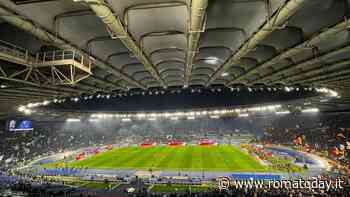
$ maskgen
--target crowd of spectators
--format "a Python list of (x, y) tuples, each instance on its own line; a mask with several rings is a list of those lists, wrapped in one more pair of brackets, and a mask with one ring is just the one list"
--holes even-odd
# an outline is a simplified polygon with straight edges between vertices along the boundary
[(262, 143), (280, 144), (297, 148), (303, 151), (312, 152), (316, 153), (328, 158), (332, 161), (332, 165), (337, 168), (350, 175), (350, 130), (349, 114), (334, 114), (332, 115), (326, 115), (320, 116), (316, 115), (290, 116), (281, 117), (273, 121), (264, 128), (264, 135), (261, 139)]
[(325, 115), (321, 116), (313, 115), (300, 115), (296, 116), (290, 115), (278, 118), (270, 122), (265, 126), (264, 131), (264, 136), (263, 141), (290, 145), (293, 143), (293, 139), (298, 136), (304, 136), (305, 143), (309, 144), (314, 148), (318, 150), (323, 150), (328, 149), (334, 146), (338, 146), (341, 144), (347, 147), (347, 143), (350, 138), (350, 121), (349, 123), (350, 113), (345, 115)]
[(33, 131), (12, 133), (14, 132), (6, 132), (0, 135), (0, 170), (5, 171), (14, 167), (21, 165), (23, 165), (37, 157), (44, 156), (54, 153), (58, 153), (66, 151), (78, 149), (84, 147), (88, 147), (97, 145), (104, 144), (113, 140), (107, 136), (100, 134), (95, 134), (79, 132), (58, 132), (56, 131), (52, 132), (52, 130), (39, 128)]
[[(312, 150), (324, 153), (328, 157), (345, 166), (350, 166), (350, 161), (348, 151), (350, 148), (350, 123), (346, 120), (350, 119), (350, 115), (340, 115), (288, 115), (266, 120), (258, 119), (253, 120), (249, 118), (240, 121), (241, 126), (235, 126), (233, 123), (225, 121), (215, 125), (219, 128), (223, 124), (230, 125), (231, 129), (227, 128), (218, 131), (218, 135), (228, 135), (233, 132), (246, 129), (250, 129), (255, 131), (263, 131), (262, 139), (258, 137), (260, 142), (293, 146), (308, 146)], [(135, 130), (132, 135), (126, 133), (124, 128), (119, 128), (118, 132), (96, 132), (96, 129), (89, 130), (80, 128), (72, 130), (68, 127), (62, 128), (57, 128), (50, 126), (41, 126), (32, 131), (15, 133), (7, 132), (0, 133), (0, 171), (7, 171), (15, 166), (22, 165), (36, 157), (80, 148), (124, 141), (128, 142), (127, 138), (134, 135), (138, 140), (145, 139), (134, 134), (143, 128), (134, 125), (130, 125), (130, 130)], [(345, 196), (350, 196), (348, 185), (346, 181), (345, 188), (341, 190), (337, 189), (326, 191), (319, 190), (273, 189), (241, 189), (233, 188), (228, 191), (224, 191), (192, 192), (188, 191), (174, 194), (170, 193), (165, 195), (170, 196), (261, 196)], [(28, 181), (17, 181), (12, 184), (4, 184), (9, 188), (26, 193), (30, 196), (36, 196), (49, 192), (47, 196), (103, 196), (105, 194), (98, 194), (82, 192), (76, 188), (68, 188), (61, 184), (47, 182), (27, 180)], [(180, 130), (182, 135), (194, 135), (194, 130), (198, 129), (199, 134), (216, 129), (208, 124), (200, 126), (192, 126), (187, 129), (181, 128)], [(164, 194), (157, 194), (147, 190), (144, 190), (131, 194), (131, 196), (164, 196)], [(343, 154), (332, 155), (332, 151), (334, 147)], [(165, 131), (159, 131), (157, 135), (167, 137)], [(171, 128), (175, 131), (180, 131), (173, 124)], [(302, 143), (295, 144), (296, 139), (301, 139)], [(143, 133), (141, 135), (152, 136), (152, 133)], [(347, 181), (348, 177), (346, 173), (342, 178)], [(155, 128), (147, 126), (150, 131)], [(113, 194), (108, 193), (105, 196), (113, 196)], [(203, 127), (212, 128), (214, 129), (203, 129)], [(160, 130), (161, 127), (157, 125)], [(159, 135), (161, 133), (165, 135)]]

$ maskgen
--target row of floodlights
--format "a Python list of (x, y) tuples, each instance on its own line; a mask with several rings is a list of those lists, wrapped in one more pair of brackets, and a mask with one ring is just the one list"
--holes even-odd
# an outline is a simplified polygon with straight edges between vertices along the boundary
[[(178, 116), (174, 116), (169, 114), (171, 113), (167, 113), (170, 115), (166, 115), (164, 116), (163, 114), (159, 115), (155, 114), (153, 116), (149, 116), (142, 114), (93, 114), (88, 121), (91, 122), (97, 122), (105, 118), (120, 118), (120, 121), (125, 122), (130, 122), (134, 119), (145, 119), (151, 121), (155, 121), (160, 118), (164, 118), (164, 117), (174, 121), (178, 120), (182, 117)], [(320, 109), (316, 108), (309, 108), (301, 110), (302, 113), (318, 113)], [(277, 115), (286, 115), (291, 113), (291, 112), (287, 110), (285, 111), (275, 111), (276, 116)], [(192, 115), (186, 116), (187, 115), (182, 116), (188, 120), (194, 120), (199, 116)], [(78, 122), (82, 121), (78, 118), (69, 118), (65, 120), (68, 122)], [(238, 114), (238, 117), (245, 118), (250, 116), (249, 113), (242, 113)], [(218, 115), (209, 115), (209, 118), (214, 119), (218, 119), (222, 116)], [(192, 112), (195, 113), (197, 112)]]
[[(58, 99), (46, 100), (42, 102), (30, 103), (26, 105), (21, 105), (17, 110), (26, 114), (30, 114), (34, 111), (32, 109), (36, 107), (45, 106), (51, 103), (63, 103), (67, 101), (68, 100), (75, 102), (77, 102), (81, 99), (87, 100), (92, 98), (93, 100), (94, 96), (90, 95), (91, 96), (77, 97), (73, 97), (68, 99), (64, 98), (62, 99)], [(339, 97), (338, 93), (336, 91), (326, 88), (314, 88), (315, 91), (321, 93), (327, 94), (327, 96), (332, 97)], [(108, 98), (106, 99), (112, 98), (110, 94), (105, 95), (103, 94), (97, 94), (95, 97), (98, 98)], [(299, 87), (284, 87), (285, 91), (289, 92), (294, 90), (299, 91)], [(248, 89), (249, 91), (253, 91), (252, 90), (249, 86)], [(265, 110), (261, 108), (260, 108), (263, 112)], [(314, 90), (311, 88), (309, 88), (309, 90)], [(272, 89), (269, 86), (268, 89)], [(231, 88), (231, 90), (233, 89), (235, 88)], [(238, 90), (239, 92), (239, 87)], [(235, 109), (238, 110), (240, 109)]]
[[(155, 90), (151, 91), (151, 90), (147, 92), (144, 91), (140, 92), (120, 93), (112, 95), (113, 94), (98, 94), (94, 96), (95, 95), (88, 95), (80, 97), (74, 97), (67, 99), (55, 99), (51, 102), (56, 103), (63, 103), (67, 101), (76, 102), (80, 100), (90, 100), (95, 98), (96, 99), (109, 99), (113, 97), (121, 97), (129, 95), (133, 96), (134, 95), (154, 95), (165, 94), (165, 91), (161, 90)], [(304, 90), (310, 90), (308, 91), (316, 90), (317, 92), (330, 93), (335, 97), (338, 95), (335, 91), (327, 89), (328, 88), (304, 88)], [(267, 89), (269, 91), (277, 91), (278, 89), (279, 88), (272, 87), (262, 88), (264, 87), (258, 88), (253, 88), (249, 87), (246, 89), (250, 92), (251, 92), (259, 90), (264, 91), (262, 90)], [(302, 88), (296, 87), (284, 87), (285, 92), (298, 91)], [(191, 89), (191, 93), (201, 93), (202, 89)], [(230, 89), (232, 92), (235, 91), (239, 92), (242, 88), (237, 87), (233, 88), (231, 87)], [(224, 90), (221, 88), (216, 89), (211, 89), (212, 92), (220, 92)], [(177, 90), (173, 90), (169, 92), (171, 93), (180, 93), (183, 91), (179, 89)]]
[[(161, 90), (148, 90), (150, 91), (134, 92), (127, 93), (107, 94), (100, 94), (94, 95), (96, 96), (90, 95), (82, 96), (81, 98), (77, 97), (75, 97), (65, 100), (67, 99), (54, 99), (53, 102), (56, 103), (60, 103), (64, 102), (68, 100), (72, 101), (77, 102), (81, 99), (82, 100), (90, 100), (95, 98), (98, 99), (109, 99), (113, 97), (121, 97), (131, 95), (129, 96), (138, 95), (156, 95), (165, 94), (165, 91)], [(295, 91), (299, 91), (302, 89), (299, 87), (287, 87), (281, 88), (271, 87), (267, 87), (255, 88), (247, 87), (247, 90), (250, 92), (261, 90), (262, 91), (266, 89), (266, 90), (271, 91), (284, 90), (287, 92)], [(312, 87), (306, 88), (305, 86), (304, 91), (309, 91), (316, 90), (316, 92), (329, 93), (329, 96), (334, 97), (338, 96), (338, 93), (332, 90), (325, 88), (310, 88)], [(230, 89), (232, 93), (234, 91), (240, 92), (242, 88), (238, 87), (233, 88), (232, 86)], [(191, 93), (200, 93), (203, 91), (200, 89), (193, 88), (192, 90), (191, 88)], [(172, 90), (169, 92), (173, 94), (176, 93), (180, 93), (182, 92), (181, 88), (176, 90)], [(217, 89), (212, 88), (211, 91), (214, 92), (220, 92), (224, 90), (221, 88), (215, 88)]]
[(191, 111), (189, 112), (173, 112), (151, 113), (144, 113), (122, 114), (105, 114), (99, 113), (93, 114), (92, 113), (91, 118), (137, 118), (139, 119), (152, 117), (157, 118), (163, 118), (184, 117), (206, 116), (224, 115), (227, 114), (231, 114), (235, 113), (239, 115), (241, 114), (245, 114), (249, 112), (269, 112), (267, 111), (273, 112), (281, 108), (282, 106), (278, 104), (279, 105), (271, 105), (255, 107), (245, 108), (230, 109), (216, 110)]
[[(123, 94), (119, 93), (114, 95), (108, 94), (98, 94), (94, 96), (93, 95), (78, 97), (73, 97), (69, 99), (53, 99), (52, 102), (55, 103), (62, 103), (68, 100), (69, 101), (77, 102), (80, 100), (90, 100), (95, 98), (98, 99), (111, 99), (109, 98), (120, 96), (118, 97), (127, 96), (126, 92)], [(305, 88), (303, 89), (311, 91), (314, 90), (320, 93), (325, 93), (329, 95), (327, 96), (333, 97), (337, 97), (338, 95), (339, 94), (335, 91), (327, 88)], [(298, 87), (284, 87), (285, 92), (298, 91), (301, 89)], [(147, 93), (150, 95), (154, 95), (163, 94), (166, 92), (162, 91), (150, 91)], [(147, 94), (146, 92), (141, 92), (136, 93), (128, 93), (131, 95), (136, 95), (140, 94), (143, 95)], [(193, 89), (192, 88), (191, 93), (201, 92), (201, 89)], [(267, 90), (272, 91), (277, 91), (277, 88), (275, 88), (267, 87)], [(236, 87), (238, 88), (230, 88), (232, 92), (233, 91), (240, 91), (240, 88)], [(212, 91), (216, 91), (220, 92), (223, 90), (220, 88), (216, 89), (212, 89)], [(182, 91), (179, 89), (177, 90), (172, 90), (172, 94), (174, 92), (180, 93)], [(248, 86), (248, 91), (250, 92), (254, 91), (254, 89), (249, 87)], [(263, 88), (260, 89), (263, 90)]]

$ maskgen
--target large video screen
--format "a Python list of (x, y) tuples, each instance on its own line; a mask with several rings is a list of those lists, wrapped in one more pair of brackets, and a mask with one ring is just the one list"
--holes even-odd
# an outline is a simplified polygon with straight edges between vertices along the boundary
[(20, 131), (31, 131), (35, 130), (33, 128), (32, 121), (30, 120), (18, 120), (12, 119), (14, 120), (9, 120), (7, 124), (7, 126), (8, 130), (13, 132)]

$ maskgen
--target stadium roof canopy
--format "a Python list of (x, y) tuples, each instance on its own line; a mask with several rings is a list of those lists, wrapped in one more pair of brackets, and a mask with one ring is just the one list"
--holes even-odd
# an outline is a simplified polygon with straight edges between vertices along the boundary
[(326, 87), (337, 91), (342, 96), (326, 102), (314, 101), (320, 108), (328, 110), (348, 109), (349, 100), (350, 77), (349, 0), (179, 0), (175, 1), (169, 0), (0, 0), (0, 74), (1, 86), (0, 93), (1, 111), (4, 115), (15, 111), (18, 105), (32, 101), (99, 93), (142, 91), (158, 89), (224, 86), (232, 87), (253, 86), (273, 87), (278, 86), (292, 87), (297, 86)]

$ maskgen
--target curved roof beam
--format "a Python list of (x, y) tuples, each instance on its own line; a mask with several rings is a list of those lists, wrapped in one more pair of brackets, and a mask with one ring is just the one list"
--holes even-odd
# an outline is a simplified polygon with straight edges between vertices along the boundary
[(144, 66), (146, 70), (150, 72), (153, 77), (165, 88), (166, 84), (159, 74), (157, 69), (152, 64), (141, 49), (135, 42), (129, 34), (122, 23), (119, 17), (115, 16), (112, 11), (104, 0), (81, 0), (89, 5), (89, 6), (101, 20), (105, 23), (109, 30), (119, 38), (128, 49), (132, 51), (135, 56)]
[(132, 76), (134, 77), (136, 75), (142, 74), (149, 75), (149, 72), (147, 71), (135, 71), (137, 72), (133, 72)]
[(205, 69), (209, 69), (214, 70), (210, 65), (199, 65), (201, 66), (197, 65), (199, 66), (195, 66), (193, 70)]
[[(292, 65), (293, 66), (288, 66), (287, 68), (283, 68), (271, 74), (266, 75), (263, 77), (264, 79), (268, 77), (271, 78), (272, 76), (288, 74), (287, 73), (293, 70), (306, 68), (309, 66), (318, 64), (323, 61), (325, 61), (325, 63), (328, 59), (333, 57), (339, 54), (345, 53), (350, 51), (350, 45), (344, 47), (330, 52), (325, 54), (318, 57), (313, 58), (309, 60), (307, 60), (301, 63)], [(291, 75), (283, 76), (275, 79), (275, 80), (272, 81), (277, 81), (282, 79), (286, 80), (290, 78), (296, 76), (293, 74)], [(260, 82), (263, 80), (261, 79), (257, 80)]]
[(220, 27), (218, 28), (210, 28), (206, 29), (206, 32), (213, 32), (217, 31), (222, 32), (233, 32), (237, 31), (241, 33), (246, 40), (248, 37), (246, 32), (243, 28), (235, 27)]
[(239, 63), (240, 59), (250, 52), (252, 50), (262, 41), (274, 31), (278, 27), (283, 26), (288, 19), (300, 8), (301, 8), (307, 0), (289, 0), (278, 10), (277, 10), (275, 14), (270, 17), (260, 29), (248, 40), (240, 47), (238, 51), (229, 58), (223, 65), (219, 67), (216, 71), (210, 78), (206, 84), (208, 87), (216, 78), (220, 77), (222, 73), (227, 71), (232, 65)]
[(280, 81), (287, 81), (300, 82), (312, 80), (316, 78), (321, 77), (324, 75), (328, 75), (338, 71), (339, 70), (345, 72), (348, 70), (350, 64), (350, 60), (344, 60), (346, 61), (342, 61), (331, 64), (325, 64), (321, 66), (307, 70), (304, 70), (300, 72), (298, 72), (298, 75), (295, 75), (287, 77), (288, 79), (289, 80), (283, 79)]
[(190, 79), (198, 79), (203, 77), (208, 78), (211, 76), (207, 74), (194, 74), (192, 78)]
[(212, 46), (199, 47), (199, 51), (202, 50), (209, 50), (222, 49), (229, 50), (227, 51), (233, 52), (229, 47), (221, 45), (210, 45)]
[(168, 59), (170, 60), (165, 60), (157, 62), (156, 64), (157, 68), (160, 64), (174, 62), (182, 64), (185, 64), (185, 62), (181, 60), (177, 59)]
[(167, 81), (170, 85), (174, 85), (183, 84), (183, 81), (181, 80), (169, 80), (171, 81)]
[(154, 82), (154, 78), (150, 76), (147, 76), (142, 78), (138, 81), (140, 81), (147, 84), (148, 86), (149, 83), (153, 83)]
[[(173, 48), (162, 48), (154, 50), (148, 54), (151, 59), (155, 56), (154, 55), (166, 54), (170, 54), (178, 52), (182, 54), (185, 54), (186, 53), (184, 49), (180, 49), (180, 48), (175, 47)], [(182, 61), (184, 58), (181, 58), (175, 57), (171, 59), (175, 60), (179, 60)], [(158, 63), (152, 60), (155, 63), (153, 64), (157, 64)], [(185, 57), (185, 55), (183, 56)]]
[[(310, 77), (306, 77), (302, 79), (293, 81), (293, 82), (298, 83), (304, 83), (311, 82), (313, 83), (331, 79), (333, 77), (335, 77), (341, 75), (346, 75), (350, 76), (350, 67), (349, 69), (350, 60), (345, 60), (347, 61), (344, 61), (330, 65), (329, 65), (322, 69), (318, 69), (319, 73), (315, 75)], [(345, 65), (345, 69), (344, 67)]]
[(198, 79), (191, 79), (191, 82), (195, 83), (198, 82), (201, 84), (203, 84), (207, 81), (204, 79), (196, 78)]
[(160, 71), (161, 76), (162, 75), (166, 73), (167, 72), (183, 72), (184, 70), (185, 69), (177, 68), (167, 68)]
[(182, 74), (183, 70), (182, 69), (174, 68), (167, 68), (169, 69), (165, 69), (160, 72), (160, 74), (164, 77), (163, 75), (167, 75), (167, 73), (174, 72), (181, 72)]
[(140, 38), (140, 46), (142, 50), (144, 45), (144, 40), (145, 38), (154, 37), (170, 36), (175, 35), (184, 35), (184, 33), (180, 31), (158, 31), (160, 32), (156, 31), (158, 32), (149, 32), (141, 35)]
[[(236, 65), (238, 66), (233, 66), (227, 71), (230, 72), (234, 70), (236, 70), (237, 72), (237, 70), (242, 73), (246, 72), (245, 71), (245, 69), (241, 66), (240, 66)], [(235, 71), (234, 74), (236, 73)]]
[[(129, 64), (125, 64), (121, 66), (121, 70), (125, 72), (125, 69), (128, 69), (129, 66), (138, 65), (143, 65), (140, 63), (127, 63)], [(146, 71), (141, 71), (144, 72)]]
[(185, 64), (184, 59), (175, 57), (171, 57), (173, 58), (163, 59), (156, 62), (155, 63), (156, 67), (158, 67), (158, 65), (163, 64), (169, 62), (167, 63), (173, 62), (180, 63), (178, 64), (183, 64), (184, 67)]
[[(262, 64), (250, 70), (249, 71), (230, 82), (229, 83), (233, 83), (239, 81), (244, 78), (247, 77), (252, 74), (259, 73), (259, 70), (264, 69), (277, 63), (284, 59), (286, 59), (296, 55), (301, 51), (312, 48), (317, 44), (333, 35), (346, 29), (349, 27), (350, 23), (348, 20), (344, 20), (330, 28), (313, 36), (309, 39), (300, 44), (281, 53), (273, 58)], [(271, 75), (267, 75), (257, 80), (259, 82), (263, 81), (264, 80), (269, 77), (271, 77), (277, 74), (278, 73), (274, 73)], [(292, 67), (288, 68), (283, 72), (287, 72), (290, 70), (294, 68)], [(251, 81), (254, 82), (256, 81)]]
[(208, 67), (200, 66), (193, 69), (199, 71), (204, 69), (205, 70), (209, 70), (213, 72), (214, 72), (214, 69), (210, 67)]
[(163, 48), (154, 50), (151, 52), (150, 51), (150, 55), (149, 53), (150, 57), (156, 53), (168, 53), (173, 51), (182, 52), (180, 53), (185, 53), (185, 50), (180, 48)]
[(190, 79), (195, 56), (198, 50), (199, 41), (200, 37), (200, 33), (204, 31), (205, 24), (205, 20), (206, 9), (208, 5), (208, 0), (193, 0), (191, 1), (190, 16), (190, 20), (189, 22), (190, 26), (188, 34), (187, 45), (186, 61), (185, 68), (185, 86), (186, 88), (189, 84)]
[(166, 79), (171, 78), (177, 76), (175, 77), (179, 77), (179, 79), (183, 79), (184, 78), (183, 73), (170, 73), (168, 74), (163, 76), (165, 80)]
[(348, 82), (350, 79), (350, 75), (348, 74), (340, 74), (342, 75), (338, 75), (329, 79), (323, 81), (323, 82), (332, 83), (337, 83)]
[(179, 74), (171, 74), (164, 77), (166, 79), (171, 78), (175, 78), (182, 79), (185, 77), (183, 75)]
[(121, 52), (113, 53), (107, 56), (106, 61), (109, 62), (111, 58), (118, 56), (122, 56), (127, 55), (132, 58), (130, 53), (128, 52), (130, 51), (124, 51), (126, 52)]
[[(336, 84), (340, 87), (345, 87), (345, 85), (349, 84), (350, 80), (349, 82), (350, 76), (350, 72), (348, 72), (345, 74), (338, 75), (327, 77), (325, 77), (321, 79), (313, 81), (307, 82), (305, 83), (308, 84), (326, 85), (328, 85)], [(338, 72), (337, 74), (339, 74)]]
[(103, 41), (101, 42), (111, 40), (113, 39), (109, 36), (99, 36), (101, 37), (96, 37), (91, 39), (86, 42), (85, 47), (86, 45), (86, 50), (88, 50), (90, 52), (91, 49), (90, 48), (91, 43), (95, 42), (99, 42)]

